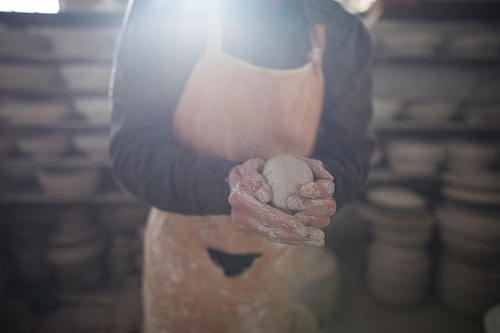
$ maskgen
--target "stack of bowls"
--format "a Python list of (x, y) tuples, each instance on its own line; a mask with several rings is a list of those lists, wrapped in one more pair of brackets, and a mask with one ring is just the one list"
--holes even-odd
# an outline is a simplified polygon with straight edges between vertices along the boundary
[(104, 97), (79, 97), (74, 100), (74, 105), (76, 110), (78, 114), (83, 115), (88, 123), (95, 124), (109, 124), (111, 117), (111, 110), (108, 98)]
[(407, 177), (431, 177), (437, 175), (440, 169), (442, 163), (446, 157), (446, 153), (445, 146), (437, 142), (405, 141), (393, 141), (388, 144), (387, 149), (387, 155), (390, 168), (396, 175)]
[(467, 206), (480, 206), (484, 208), (493, 207), (500, 205), (500, 174), (485, 170), (484, 172), (479, 170), (470, 172), (460, 171), (451, 171), (444, 174), (443, 177), (444, 185), (442, 189), (443, 196), (450, 201), (458, 202)]
[(85, 153), (88, 158), (92, 160), (98, 160), (100, 161), (109, 159), (109, 150), (110, 134), (79, 134), (73, 136), (73, 144), (78, 151)]
[(429, 55), (433, 54), (442, 42), (442, 37), (435, 33), (423, 32), (406, 32), (402, 33), (400, 32), (386, 35), (381, 42), (385, 52), (392, 54), (417, 55)]
[(446, 252), (450, 255), (462, 261), (480, 265), (490, 265), (500, 261), (500, 214), (476, 210), (464, 206), (451, 203), (447, 203), (436, 209), (436, 215), (440, 229), (440, 236)]
[(466, 172), (486, 170), (497, 160), (500, 152), (500, 145), (497, 143), (485, 143), (470, 141), (452, 141), (447, 144), (447, 156), (448, 154), (447, 169), (455, 171), (462, 171)]
[(101, 174), (100, 170), (91, 168), (87, 169), (53, 168), (37, 171), (37, 178), (40, 185), (47, 195), (68, 201), (76, 201), (90, 197), (95, 191), (100, 182)]
[(474, 316), (480, 316), (490, 307), (500, 301), (500, 266), (485, 267), (471, 264), (467, 262), (461, 261), (445, 253), (441, 259), (438, 275), (438, 293), (443, 302), (453, 309), (467, 315)]
[(379, 242), (374, 242), (369, 250), (367, 277), (367, 284), (372, 294), (382, 301), (390, 305), (402, 307), (414, 306), (420, 302), (425, 294), (427, 287), (429, 268), (429, 260), (424, 249), (418, 248), (400, 248), (392, 246)]
[(496, 304), (496, 305), (490, 308), (485, 314), (483, 320), (483, 325), (485, 329), (485, 333), (500, 333), (500, 304)]
[(52, 273), (59, 289), (65, 291), (69, 291), (84, 290), (96, 284), (103, 276), (105, 271), (104, 267), (105, 261), (106, 240), (100, 228), (92, 223), (88, 217), (86, 211), (79, 209), (73, 209), (62, 213), (60, 222), (57, 229), (48, 237), (49, 245), (47, 249), (46, 256), (47, 260), (51, 267)]
[(403, 101), (399, 99), (375, 99), (373, 102), (373, 114), (374, 120), (379, 121), (391, 121), (401, 113), (403, 108)]
[(426, 101), (415, 103), (413, 103), (407, 107), (406, 114), (410, 119), (426, 123), (445, 123), (456, 113), (458, 109), (458, 105), (456, 102), (441, 100), (435, 101)]
[(70, 64), (61, 66), (61, 73), (69, 89), (74, 90), (88, 90), (107, 91), (109, 85), (111, 74), (111, 66), (107, 65), (85, 64)]
[(26, 136), (18, 138), (16, 143), (17, 145), (17, 149), (21, 152), (29, 155), (37, 159), (42, 159), (58, 157), (68, 151), (70, 147), (70, 144), (68, 139), (65, 135), (61, 134), (47, 134), (41, 135)]
[(468, 123), (472, 125), (489, 125), (493, 124), (498, 125), (500, 122), (500, 103), (490, 103), (492, 104), (478, 105), (472, 105), (464, 107), (464, 115)]
[(68, 104), (58, 101), (47, 101), (43, 100), (37, 101), (30, 101), (14, 99), (2, 99), (0, 102), (0, 116), (6, 120), (9, 125), (17, 125), (21, 126), (26, 125), (34, 125), (38, 126), (43, 125), (48, 125), (59, 124), (70, 115), (71, 111), (70, 107)]
[[(472, 315), (479, 315), (496, 301), (500, 301), (500, 215), (498, 208), (500, 204), (500, 174), (484, 171), (460, 172), (456, 171), (445, 174), (443, 178), (445, 184), (442, 190), (445, 201), (437, 210), (436, 214), (440, 230), (439, 234), (444, 250), (444, 257), (442, 265), (439, 269), (440, 277), (439, 292), (443, 301), (453, 308), (464, 313)], [(463, 278), (456, 276), (461, 274)]]
[(358, 204), (357, 208), (359, 216), (369, 222), (373, 229), (374, 240), (369, 251), (367, 277), (367, 284), (373, 295), (384, 302), (396, 306), (412, 306), (420, 302), (424, 296), (428, 284), (429, 260), (426, 251), (426, 246), (433, 234), (433, 219), (427, 210), (427, 201), (425, 197), (409, 189), (393, 186), (391, 187), (380, 187), (369, 190), (366, 194), (367, 202)]

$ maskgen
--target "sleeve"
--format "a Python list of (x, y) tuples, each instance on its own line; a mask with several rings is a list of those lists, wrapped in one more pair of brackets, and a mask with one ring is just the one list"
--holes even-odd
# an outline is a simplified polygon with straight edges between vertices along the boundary
[[(230, 214), (230, 206), (228, 202), (229, 189), (226, 180), (231, 168), (239, 163), (225, 160), (203, 158), (190, 149), (182, 148), (171, 135), (172, 116), (185, 84), (203, 49), (204, 44), (202, 39), (197, 43), (186, 43), (178, 39), (174, 20), (165, 19), (168, 9), (162, 4), (168, 1), (146, 0), (136, 1), (128, 7), (114, 61), (111, 89), (112, 111), (110, 152), (114, 174), (119, 183), (127, 190), (140, 199), (159, 209), (189, 215)], [(180, 52), (170, 52), (173, 48), (186, 47)]]
[(323, 68), (325, 76), (325, 90), (324, 107), (315, 150), (313, 157), (322, 161), (327, 169), (335, 178), (336, 191), (334, 196), (340, 208), (357, 196), (363, 188), (369, 168), (369, 162), (374, 144), (374, 140), (368, 128), (372, 116), (371, 44), (369, 33), (362, 22), (357, 16), (343, 11), (344, 15), (335, 15), (327, 25), (327, 34), (326, 49), (324, 55)]

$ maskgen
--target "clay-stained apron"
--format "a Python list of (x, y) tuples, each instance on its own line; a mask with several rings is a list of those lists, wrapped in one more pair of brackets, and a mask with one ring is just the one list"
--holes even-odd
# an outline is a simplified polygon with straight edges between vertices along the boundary
[[(145, 263), (143, 276), (144, 332), (233, 332), (293, 332), (295, 312), (296, 274), (298, 269), (299, 247), (272, 243), (257, 234), (234, 223), (229, 216), (188, 216), (151, 209), (145, 236)], [(174, 135), (183, 145), (194, 149), (200, 154), (207, 157), (241, 160), (256, 157), (267, 159), (280, 153), (310, 156), (315, 142), (322, 106), (324, 81), (321, 64), (325, 38), (325, 26), (315, 26), (311, 28), (312, 60), (300, 68), (288, 70), (265, 69), (242, 61), (222, 52), (222, 20), (218, 18), (210, 22), (206, 51), (196, 66), (183, 92), (174, 117)], [(207, 248), (234, 254), (262, 253), (245, 272), (235, 277), (225, 277), (223, 270), (210, 259)]]

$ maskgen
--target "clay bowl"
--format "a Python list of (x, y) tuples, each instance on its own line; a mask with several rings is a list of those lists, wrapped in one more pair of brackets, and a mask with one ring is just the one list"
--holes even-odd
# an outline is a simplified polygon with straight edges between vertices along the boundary
[(373, 102), (373, 115), (374, 119), (379, 120), (391, 120), (402, 112), (403, 106), (403, 101), (398, 99), (375, 99)]
[(404, 249), (390, 246), (376, 241), (369, 250), (368, 270), (366, 279), (367, 285), (373, 295), (383, 302), (395, 306), (404, 307), (413, 306), (419, 303), (425, 294), (427, 286), (429, 269), (429, 262), (423, 249)]
[(491, 306), (495, 304), (500, 298), (500, 270), (498, 266), (488, 268), (469, 264), (445, 254), (441, 259), (438, 271), (438, 293), (443, 302), (455, 310), (467, 315), (474, 316), (480, 316)]
[(61, 73), (68, 87), (75, 90), (107, 90), (110, 82), (111, 71), (111, 67), (108, 65), (84, 64), (71, 64), (61, 66)]
[(93, 194), (99, 183), (101, 176), (100, 170), (94, 169), (77, 169), (55, 168), (40, 170), (37, 174), (37, 178), (43, 190), (52, 197), (67, 200), (77, 200), (87, 198)]
[(406, 111), (406, 115), (414, 120), (418, 120), (426, 122), (441, 122), (446, 121), (457, 112), (458, 108), (458, 104), (456, 102), (452, 102), (439, 100), (440, 101), (430, 101), (424, 102), (414, 103), (408, 106)]
[(20, 151), (33, 157), (37, 159), (52, 158), (57, 157), (63, 154), (70, 149), (70, 145), (69, 140), (65, 135), (53, 134), (47, 135), (42, 135), (22, 137), (17, 140), (17, 147)]
[(95, 124), (109, 124), (111, 116), (111, 111), (108, 98), (81, 97), (76, 99), (75, 99), (74, 103), (77, 113), (83, 115), (88, 123)]
[(385, 209), (399, 211), (419, 211), (427, 209), (427, 199), (422, 195), (410, 189), (398, 186), (381, 186), (367, 190), (365, 195), (368, 202), (373, 205)]
[(444, 161), (446, 154), (445, 146), (438, 142), (403, 141), (393, 141), (387, 145), (387, 152), (389, 161), (412, 163), (415, 162), (421, 164), (438, 164)]
[(0, 102), (0, 116), (4, 118), (10, 125), (48, 125), (59, 124), (70, 115), (70, 107), (66, 103), (51, 101), (31, 101), (9, 100), (4, 100)]
[(488, 143), (481, 143), (469, 141), (456, 141), (454, 142), (450, 142), (447, 144), (447, 148), (449, 156), (451, 162), (466, 164), (473, 164), (477, 165), (484, 166), (488, 165), (495, 161), (498, 156), (500, 150), (498, 146), (494, 144)]
[(110, 134), (81, 134), (79, 135), (74, 135), (72, 140), (74, 145), (76, 149), (86, 154), (89, 159), (96, 160), (109, 160), (109, 150)]

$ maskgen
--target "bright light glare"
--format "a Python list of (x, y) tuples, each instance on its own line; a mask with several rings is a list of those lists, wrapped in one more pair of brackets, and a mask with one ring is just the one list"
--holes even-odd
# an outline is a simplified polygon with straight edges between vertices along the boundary
[(59, 0), (0, 0), (0, 11), (7, 12), (39, 13), (55, 14), (60, 11)]

